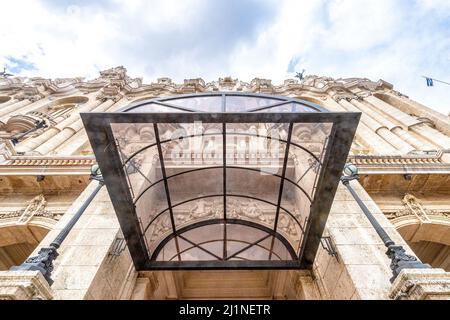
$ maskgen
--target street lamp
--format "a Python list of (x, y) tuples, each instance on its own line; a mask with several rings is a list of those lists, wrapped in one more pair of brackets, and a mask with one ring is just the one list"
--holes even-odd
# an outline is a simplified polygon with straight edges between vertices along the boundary
[(13, 266), (10, 270), (18, 271), (33, 270), (41, 271), (50, 286), (53, 282), (51, 278), (51, 273), (53, 270), (53, 261), (57, 258), (58, 254), (57, 250), (81, 216), (103, 186), (104, 182), (98, 165), (94, 164), (91, 168), (90, 180), (95, 180), (99, 182), (96, 187), (70, 220), (48, 247), (44, 247), (39, 250), (38, 255), (29, 258), (19, 266)]
[(416, 257), (406, 254), (405, 249), (400, 245), (396, 245), (394, 241), (390, 237), (378, 222), (350, 185), (350, 181), (354, 180), (359, 178), (358, 173), (358, 169), (353, 163), (347, 163), (343, 169), (344, 174), (340, 179), (341, 181), (351, 194), (382, 240), (384, 244), (388, 249), (386, 254), (391, 260), (390, 267), (393, 273), (393, 276), (390, 280), (392, 283), (403, 269), (432, 268), (430, 265), (421, 263)]

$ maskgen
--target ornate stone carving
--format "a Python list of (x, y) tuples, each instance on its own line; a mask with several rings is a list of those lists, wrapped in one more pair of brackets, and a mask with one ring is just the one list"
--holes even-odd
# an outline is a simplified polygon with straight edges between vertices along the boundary
[(414, 216), (422, 222), (430, 222), (430, 216), (440, 216), (450, 218), (450, 212), (439, 211), (430, 209), (423, 206), (419, 199), (418, 199), (413, 195), (409, 194), (405, 194), (402, 200), (403, 208), (393, 212), (386, 212), (385, 214), (388, 219), (394, 219), (406, 216)]
[(185, 79), (183, 84), (180, 88), (181, 93), (188, 93), (203, 92), (205, 89), (205, 83), (203, 79), (199, 78), (194, 78), (196, 79)]
[(219, 85), (220, 89), (224, 89), (231, 90), (237, 85), (238, 81), (237, 79), (232, 79), (232, 78), (228, 76), (229, 77), (219, 78)]
[(403, 269), (394, 282), (390, 291), (389, 296), (391, 299), (398, 300), (450, 300), (450, 273), (446, 272), (442, 269)]
[(37, 271), (0, 271), (0, 300), (49, 300), (53, 299), (53, 294), (48, 283), (47, 282), (41, 272)]
[(271, 80), (267, 79), (254, 78), (250, 83), (250, 84), (252, 91), (256, 92), (265, 93), (273, 93), (274, 89), (274, 87), (272, 84)]
[(22, 92), (14, 96), (15, 99), (20, 100), (28, 99), (32, 102), (39, 100), (45, 96), (39, 91), (39, 90), (36, 86), (32, 86), (28, 85), (22, 88)]
[(120, 94), (120, 87), (116, 85), (108, 85), (102, 89), (99, 95), (97, 95), (97, 99), (102, 100), (110, 99), (116, 102), (122, 98), (123, 96), (124, 95)]
[(47, 204), (47, 202), (44, 197), (42, 193), (31, 200), (18, 220), (19, 223), (26, 223), (36, 214), (43, 214), (44, 211)]
[(208, 216), (209, 217), (219, 217), (222, 212), (220, 206), (213, 200), (200, 199), (194, 203), (189, 210), (189, 212), (186, 220), (189, 221), (197, 219)]
[(0, 164), (11, 158), (11, 156), (15, 155), (16, 153), (14, 147), (10, 141), (11, 140), (4, 140), (0, 139)]
[(345, 100), (350, 101), (354, 99), (358, 99), (358, 96), (357, 96), (353, 94), (348, 92), (342, 91), (343, 92), (339, 92), (333, 95), (332, 98), (337, 102), (339, 102), (341, 100)]
[(4, 212), (0, 214), (0, 219), (4, 219), (17, 218), (17, 223), (21, 224), (25, 224), (29, 222), (33, 217), (42, 217), (49, 218), (55, 220), (59, 220), (64, 212), (60, 212), (50, 211), (46, 210), (47, 203), (43, 195), (41, 194), (31, 200), (28, 204), (26, 208), (8, 212)]

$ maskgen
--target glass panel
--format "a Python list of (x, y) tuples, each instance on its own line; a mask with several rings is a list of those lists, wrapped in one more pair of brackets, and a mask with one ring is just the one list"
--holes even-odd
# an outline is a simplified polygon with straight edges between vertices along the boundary
[(211, 112), (222, 112), (222, 96), (202, 96), (192, 97), (193, 96), (185, 98), (169, 99), (162, 101), (162, 103), (165, 103), (178, 106), (196, 111)]
[(301, 190), (289, 181), (285, 180), (281, 204), (281, 207), (290, 212), (297, 220), (302, 226), (306, 220), (309, 216), (310, 212), (310, 208), (311, 202)]
[(123, 112), (132, 113), (162, 113), (183, 112), (187, 112), (177, 108), (173, 108), (155, 103), (150, 103), (143, 105), (134, 107), (130, 107), (132, 108)]
[(207, 250), (216, 256), (222, 259), (223, 257), (223, 249), (224, 243), (223, 239), (219, 239), (221, 240), (207, 242), (203, 242), (199, 244), (200, 246), (201, 247)]
[[(223, 196), (210, 197), (204, 198), (188, 202), (177, 206), (173, 208), (173, 211), (175, 222), (177, 229), (181, 228), (187, 225), (201, 221), (213, 219), (219, 219), (223, 218)], [(175, 195), (172, 199), (179, 200)], [(193, 194), (194, 197), (199, 195)], [(182, 195), (186, 197), (188, 195)]]
[(232, 124), (230, 123), (226, 125), (227, 134), (226, 141), (227, 146), (226, 150), (227, 154), (227, 166), (239, 165), (248, 165), (267, 170), (271, 173), (277, 173), (283, 164), (283, 160), (285, 147), (285, 143), (278, 140), (286, 140), (288, 132), (288, 124), (262, 124), (248, 123)]
[(323, 150), (326, 146), (326, 142), (328, 141), (332, 128), (333, 124), (328, 122), (329, 123), (294, 123), (291, 141), (307, 149), (313, 153), (316, 157), (320, 159), (322, 154), (324, 153)]
[(178, 261), (177, 254), (177, 248), (175, 240), (175, 237), (167, 242), (159, 253), (156, 259), (158, 261), (169, 261), (173, 260), (174, 261)]
[(285, 105), (269, 108), (257, 111), (255, 112), (295, 112), (299, 113), (306, 112), (319, 112), (313, 108), (299, 103), (293, 102)]
[(232, 240), (227, 238), (226, 244), (227, 250), (227, 257), (229, 257), (234, 256), (231, 258), (229, 258), (229, 260), (233, 260), (236, 257), (235, 254), (242, 250), (246, 247), (252, 243), (246, 242), (245, 242), (241, 240), (234, 239)]
[(160, 242), (172, 233), (172, 227), (171, 222), (170, 215), (168, 211), (166, 211), (155, 219), (145, 232), (144, 235), (150, 255), (152, 254)]
[[(227, 168), (226, 175), (226, 179), (227, 195), (231, 195), (251, 197), (268, 201), (275, 204), (277, 203), (279, 191), (280, 191), (280, 177), (270, 175), (263, 172), (246, 170), (245, 168), (240, 169), (236, 168)], [(250, 205), (250, 199), (243, 199), (239, 200), (248, 203), (245, 205), (241, 203), (240, 211), (245, 211), (249, 214), (250, 207), (259, 207), (260, 204)]]
[(115, 139), (120, 147), (120, 151), (124, 158), (124, 160), (128, 159), (131, 155), (142, 148), (142, 147), (150, 145), (156, 142), (154, 131), (153, 124), (149, 123), (138, 123), (134, 124), (130, 123), (111, 123), (111, 129), (113, 133)]
[(222, 130), (222, 124), (217, 124), (196, 122), (188, 124), (158, 124), (158, 129), (165, 160), (168, 166), (173, 165), (222, 165), (223, 150), (222, 145), (223, 141)]
[(290, 179), (294, 183), (298, 184), (310, 197), (312, 199), (316, 183), (317, 177), (320, 173), (321, 169), (321, 166), (317, 159), (313, 155), (302, 149), (291, 144), (289, 151), (289, 159), (287, 165), (286, 174), (286, 178)]
[[(180, 252), (181, 261), (202, 261), (222, 259), (223, 255), (224, 235), (223, 236), (224, 224), (214, 224), (202, 226), (186, 231), (179, 236), (167, 242), (158, 255), (157, 261), (180, 261), (176, 252)], [(226, 243), (228, 260), (291, 260), (290, 253), (279, 239), (275, 238), (264, 231), (250, 226), (235, 224), (227, 224), (227, 239)]]
[(291, 246), (296, 249), (298, 247), (299, 241), (297, 241), (301, 238), (302, 232), (299, 225), (297, 223), (291, 216), (282, 210), (280, 210), (277, 231), (279, 233), (286, 239), (290, 242)]
[[(184, 232), (180, 237), (180, 239), (187, 243), (189, 243), (189, 247), (194, 248), (193, 243), (204, 249), (210, 252), (212, 254), (207, 254), (208, 260), (210, 260), (210, 255), (214, 256), (214, 260), (217, 260), (217, 258), (222, 258), (223, 254), (223, 237), (224, 239), (223, 230), (223, 224), (215, 224), (211, 225), (201, 226), (200, 227)], [(181, 255), (182, 259), (185, 257), (193, 257), (193, 252), (197, 252), (197, 249), (192, 251), (188, 250), (185, 252), (189, 252), (189, 255)], [(203, 253), (201, 256), (205, 257)], [(206, 253), (201, 249), (198, 250), (202, 251)]]
[(180, 255), (181, 257), (181, 261), (211, 261), (218, 260), (217, 258), (210, 254), (196, 247), (193, 247)]
[(283, 102), (283, 100), (279, 99), (274, 99), (262, 97), (242, 96), (235, 96), (228, 95), (226, 98), (226, 112), (243, 112), (267, 106), (278, 103)]
[(223, 224), (209, 224), (211, 225), (206, 225), (198, 227), (194, 229), (189, 230), (182, 233), (182, 236), (191, 241), (195, 243), (201, 243), (209, 241), (218, 240), (223, 240), (223, 231), (224, 227)]
[(152, 124), (136, 124), (112, 123), (111, 128), (114, 136), (116, 140), (120, 158), (123, 164), (129, 159), (124, 167), (125, 173), (127, 177), (127, 181), (130, 187), (132, 195), (134, 198), (145, 188), (154, 182), (157, 176), (160, 176), (158, 167), (159, 165), (158, 154), (156, 146), (148, 147), (156, 142)]
[[(236, 240), (243, 241), (248, 243), (252, 243), (258, 241), (268, 234), (263, 230), (248, 226), (239, 224), (227, 224), (227, 240)], [(231, 255), (235, 252), (230, 252)]]
[(292, 257), (286, 247), (278, 238), (274, 238), (272, 250), (272, 254), (271, 254), (269, 259), (272, 260), (292, 260)]
[(253, 261), (262, 260), (267, 260), (268, 255), (269, 251), (257, 245), (254, 245), (241, 252), (236, 256), (234, 257), (249, 260), (255, 260)]
[(136, 201), (135, 205), (137, 217), (141, 225), (146, 228), (153, 218), (164, 210), (166, 210), (168, 207), (165, 189), (163, 181), (161, 181), (146, 190), (140, 198)]

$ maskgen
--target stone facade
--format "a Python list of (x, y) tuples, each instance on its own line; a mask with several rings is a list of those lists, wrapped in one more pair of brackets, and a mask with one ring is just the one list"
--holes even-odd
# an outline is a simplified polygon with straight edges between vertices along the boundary
[[(392, 85), (382, 80), (376, 82), (360, 78), (336, 79), (308, 75), (301, 81), (289, 79), (278, 85), (269, 80), (256, 78), (248, 83), (228, 76), (208, 83), (201, 79), (187, 79), (178, 85), (168, 78), (160, 78), (154, 83), (144, 84), (140, 78), (130, 78), (122, 66), (100, 72), (98, 79), (68, 78), (64, 79), (24, 78), (3, 78), (0, 83), (0, 271), (0, 299), (166, 299), (221, 298), (310, 299), (449, 299), (448, 281), (450, 264), (450, 118), (425, 107), (394, 90)], [(20, 264), (52, 241), (97, 185), (89, 180), (90, 167), (95, 161), (79, 112), (113, 112), (136, 101), (181, 94), (232, 91), (285, 96), (306, 100), (336, 112), (362, 112), (361, 118), (348, 160), (359, 167), (360, 179), (350, 184), (395, 242), (435, 268), (424, 270), (406, 270), (391, 284), (390, 261), (385, 254), (386, 248), (345, 187), (338, 188), (324, 234), (330, 241), (335, 252), (332, 256), (325, 245), (320, 247), (312, 270), (280, 271), (154, 271), (136, 272), (106, 189), (102, 189), (73, 228), (59, 249), (52, 276), (51, 290), (39, 272), (6, 271), (12, 266)], [(263, 209), (243, 210), (242, 215), (264, 214)], [(46, 127), (35, 128), (38, 121), (45, 121)], [(191, 210), (192, 215), (202, 215), (198, 208)]]

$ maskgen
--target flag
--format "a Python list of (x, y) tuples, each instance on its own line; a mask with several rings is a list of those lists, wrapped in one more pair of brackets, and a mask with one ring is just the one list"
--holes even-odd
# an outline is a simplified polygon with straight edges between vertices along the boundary
[(426, 77), (427, 86), (430, 87), (434, 85), (433, 83), (433, 79), (431, 78)]

